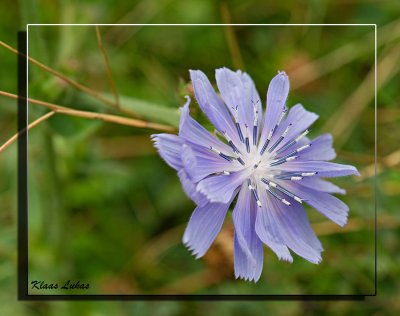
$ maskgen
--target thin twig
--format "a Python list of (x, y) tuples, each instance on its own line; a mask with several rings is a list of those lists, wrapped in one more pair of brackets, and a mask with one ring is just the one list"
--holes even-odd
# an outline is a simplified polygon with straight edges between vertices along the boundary
[[(32, 58), (28, 56), (27, 58), (31, 63), (36, 65), (44, 70), (66, 82), (76, 88), (82, 91), (91, 95), (102, 102), (114, 108), (115, 106), (114, 102), (104, 97), (99, 93), (67, 77), (53, 69)], [(2, 41), (0, 41), (0, 45), (9, 50), (24, 57), (26, 57), (26, 56), (22, 54), (15, 49)], [(132, 115), (132, 113), (128, 114)]]
[[(235, 68), (244, 70), (244, 65), (239, 46), (235, 33), (231, 25), (226, 25), (225, 27), (224, 25), (224, 30), (228, 45), (229, 50), (232, 57), (232, 61)], [(231, 24), (231, 16), (227, 5), (226, 2), (222, 2), (221, 5), (221, 12), (222, 20), (224, 24)]]
[(104, 62), (106, 69), (107, 74), (109, 81), (110, 87), (114, 96), (115, 100), (115, 104), (114, 104), (117, 109), (120, 110), (120, 102), (115, 83), (113, 79), (112, 73), (108, 56), (106, 51), (104, 47), (100, 31), (99, 26), (96, 26), (96, 35), (99, 48), (103, 56)]
[[(33, 99), (29, 98), (28, 99), (29, 102), (50, 108), (54, 111), (68, 115), (91, 119), (101, 120), (106, 122), (110, 122), (122, 125), (153, 129), (162, 131), (173, 132), (176, 130), (173, 127), (161, 124), (155, 123), (124, 117), (113, 115), (94, 112), (85, 111), (77, 110), (66, 107), (61, 106), (51, 103)], [(17, 95), (2, 91), (0, 91), (0, 95), (15, 99), (20, 97)]]
[[(27, 130), (29, 130), (47, 119), (53, 115), (57, 112), (56, 110), (52, 110), (31, 123), (27, 126)], [(17, 133), (14, 135), (0, 147), (0, 154), (14, 142), (17, 140), (20, 133)], [(25, 130), (21, 131), (23, 132), (27, 131)]]

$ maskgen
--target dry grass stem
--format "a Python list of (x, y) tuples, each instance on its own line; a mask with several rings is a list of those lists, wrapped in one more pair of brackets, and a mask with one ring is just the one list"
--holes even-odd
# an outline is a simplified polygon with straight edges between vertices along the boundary
[[(104, 103), (113, 107), (114, 107), (114, 102), (104, 97), (99, 93), (71, 79), (51, 68), (34, 59), (33, 58), (28, 56), (28, 60), (33, 64), (64, 81), (74, 87), (82, 91), (91, 95), (100, 101)], [(10, 46), (2, 41), (0, 41), (0, 46), (2, 46), (11, 51), (17, 54), (21, 54), (16, 49)], [(27, 57), (22, 54), (21, 55), (25, 57)]]
[[(232, 59), (233, 64), (236, 69), (240, 69), (244, 70), (244, 65), (239, 46), (233, 27), (230, 25), (224, 27), (224, 31), (228, 46)], [(232, 24), (231, 16), (226, 2), (222, 2), (220, 7), (221, 11), (222, 20), (224, 24)]]
[[(166, 125), (155, 123), (124, 117), (113, 115), (94, 112), (85, 111), (77, 110), (66, 107), (61, 106), (51, 103), (33, 99), (29, 98), (28, 99), (29, 102), (35, 104), (47, 107), (56, 112), (68, 115), (85, 118), (92, 119), (100, 120), (117, 124), (136, 127), (142, 128), (146, 128), (169, 132), (174, 132), (175, 128)], [(18, 95), (17, 95), (2, 91), (0, 91), (0, 95), (15, 99), (19, 99)]]
[[(29, 130), (38, 125), (42, 122), (46, 120), (50, 117), (54, 115), (57, 112), (54, 110), (47, 113), (31, 123), (27, 126), (27, 130)], [(0, 154), (13, 143), (17, 140), (20, 133), (17, 133), (14, 135), (0, 147)], [(25, 130), (24, 130), (20, 132), (25, 132)]]
[(104, 47), (101, 35), (99, 28), (99, 26), (96, 26), (96, 34), (98, 45), (103, 57), (106, 70), (109, 81), (110, 87), (114, 96), (115, 100), (115, 107), (120, 110), (120, 102), (115, 83), (113, 79), (112, 73), (108, 56), (106, 51)]

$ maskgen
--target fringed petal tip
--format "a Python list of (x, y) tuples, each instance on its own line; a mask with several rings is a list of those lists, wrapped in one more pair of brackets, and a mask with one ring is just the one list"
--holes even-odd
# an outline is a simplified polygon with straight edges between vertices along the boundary
[(253, 276), (237, 274), (235, 271), (235, 279), (238, 280), (238, 279), (241, 280), (257, 283), (259, 281), (261, 274), (257, 276)]
[(191, 255), (195, 257), (196, 260), (204, 256), (207, 251), (204, 251), (200, 252), (200, 251), (195, 249), (195, 246), (191, 245), (188, 240), (185, 243), (185, 239), (183, 239), (183, 243), (188, 250), (190, 251)]
[(341, 227), (343, 227), (347, 224), (348, 220), (348, 212), (347, 210), (347, 214), (346, 214), (334, 221), (335, 223)]
[(289, 263), (293, 263), (293, 258), (290, 254), (288, 255), (277, 255), (279, 260), (281, 261), (285, 261)]

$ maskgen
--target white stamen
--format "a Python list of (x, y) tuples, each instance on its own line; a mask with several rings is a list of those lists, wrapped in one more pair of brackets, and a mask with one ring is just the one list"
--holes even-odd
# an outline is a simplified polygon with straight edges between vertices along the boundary
[(270, 140), (271, 140), (274, 130), (272, 129), (269, 133), (267, 139)]
[(259, 207), (262, 207), (260, 200), (257, 200), (256, 202)]
[(223, 171), (223, 174), (226, 175), (230, 175), (230, 172), (226, 171)]
[(311, 146), (309, 145), (311, 144), (306, 144), (308, 145), (305, 145), (295, 150), (298, 152), (299, 152)]
[(258, 120), (258, 109), (256, 105), (258, 104), (259, 100), (256, 101), (258, 102), (253, 103), (253, 108), (254, 120), (253, 125), (256, 126), (257, 126)]
[(309, 130), (304, 131), (302, 134), (300, 134), (295, 140), (295, 142), (299, 142), (298, 141), (309, 133)]
[(215, 148), (211, 146), (210, 145), (210, 150), (218, 154), (218, 155), (222, 153), (221, 152)]
[(289, 206), (291, 205), (291, 203), (285, 199), (280, 200), (285, 204)]
[(294, 200), (295, 200), (300, 203), (302, 204), (303, 200), (300, 198), (296, 196), (294, 196)]
[(285, 130), (282, 135), (282, 137), (286, 137), (286, 135), (287, 135), (290, 128), (292, 124), (289, 124)]
[(277, 184), (273, 182), (269, 181), (269, 185), (272, 187), (276, 188), (277, 186)]
[(284, 109), (283, 110), (276, 125), (277, 126), (279, 126), (283, 119), (287, 111), (288, 110)]
[(290, 180), (295, 181), (297, 181), (302, 179), (302, 177), (298, 176), (293, 176), (295, 177), (291, 177)]
[(304, 172), (306, 173), (301, 173), (301, 176), (305, 177), (304, 176), (306, 177), (309, 176), (313, 176), (317, 173), (315, 172)]
[(237, 105), (234, 109), (233, 107), (234, 113), (234, 118), (236, 124), (238, 121), (238, 115), (239, 117), (238, 112), (238, 107)]
[(289, 157), (285, 159), (286, 161), (286, 162), (294, 160), (298, 158), (298, 156), (293, 156)]

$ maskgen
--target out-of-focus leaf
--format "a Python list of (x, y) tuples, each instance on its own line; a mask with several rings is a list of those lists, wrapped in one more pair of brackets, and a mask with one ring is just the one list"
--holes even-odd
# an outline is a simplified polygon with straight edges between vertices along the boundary
[(55, 115), (48, 120), (49, 126), (56, 132), (65, 137), (77, 139), (81, 139), (87, 136), (92, 132), (96, 130), (102, 123), (101, 121), (84, 119), (84, 118), (73, 117), (60, 114), (61, 115)]
[[(120, 95), (120, 103), (122, 108), (128, 110), (149, 121), (154, 122), (165, 123), (173, 126), (178, 127), (179, 121), (179, 108), (173, 108), (154, 103), (147, 101), (134, 98), (133, 97), (123, 96)], [(100, 101), (89, 95), (82, 94), (78, 97), (89, 105), (105, 106)], [(104, 92), (103, 96), (109, 98), (107, 99), (113, 100), (113, 95)]]

